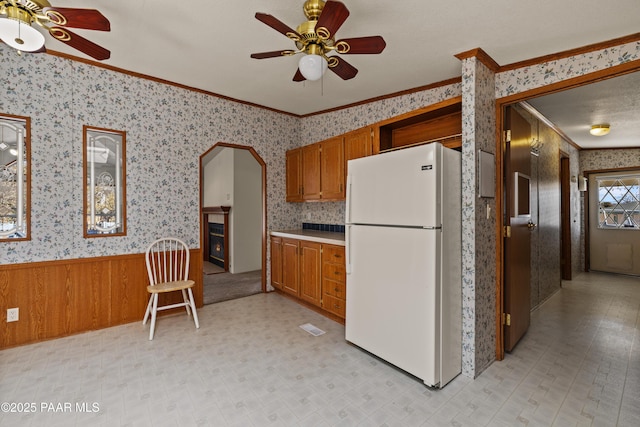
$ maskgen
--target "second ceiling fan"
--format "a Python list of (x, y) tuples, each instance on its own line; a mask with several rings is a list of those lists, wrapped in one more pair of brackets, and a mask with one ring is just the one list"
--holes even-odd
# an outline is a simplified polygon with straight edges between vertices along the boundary
[(335, 40), (335, 34), (349, 16), (349, 12), (345, 5), (339, 1), (307, 0), (302, 7), (307, 19), (294, 30), (271, 15), (263, 13), (256, 13), (255, 18), (296, 42), (297, 50), (281, 50), (251, 54), (251, 58), (260, 59), (294, 55), (300, 53), (304, 54), (300, 61), (298, 69), (293, 78), (294, 81), (317, 80), (322, 76), (327, 68), (345, 80), (355, 77), (359, 71), (338, 55), (326, 55), (333, 51), (339, 54), (380, 54), (387, 45), (381, 36), (370, 36)]

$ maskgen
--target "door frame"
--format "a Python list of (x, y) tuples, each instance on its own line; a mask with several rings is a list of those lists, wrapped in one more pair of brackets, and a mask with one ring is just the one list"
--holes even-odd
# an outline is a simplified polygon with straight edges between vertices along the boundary
[(570, 160), (570, 155), (562, 151), (559, 152), (560, 162), (560, 169), (559, 173), (560, 179), (560, 195), (561, 199), (560, 204), (561, 205), (560, 218), (561, 237), (560, 241), (561, 245), (561, 280), (572, 280), (572, 263), (571, 219), (571, 196), (570, 187), (571, 183)]
[(209, 153), (218, 147), (241, 149), (249, 151), (256, 161), (260, 164), (262, 173), (262, 190), (261, 201), (262, 211), (261, 238), (262, 242), (261, 255), (261, 281), (263, 293), (267, 291), (266, 282), (266, 266), (267, 250), (266, 246), (267, 242), (266, 233), (267, 206), (266, 199), (267, 195), (266, 190), (267, 179), (266, 168), (266, 164), (253, 147), (242, 145), (223, 142), (217, 142), (199, 157), (199, 180), (200, 186), (199, 190), (200, 194), (199, 198), (200, 222), (200, 247), (204, 252), (205, 234), (209, 231), (205, 223), (205, 217), (202, 213), (204, 206), (203, 196), (204, 182), (204, 170), (203, 160)]
[(496, 99), (496, 143), (495, 147), (496, 157), (496, 230), (496, 294), (495, 317), (496, 343), (496, 360), (504, 360), (504, 333), (502, 325), (502, 315), (504, 300), (504, 244), (503, 237), (504, 223), (503, 219), (504, 203), (504, 179), (503, 132), (505, 121), (505, 110), (506, 106), (532, 98), (574, 88), (630, 73), (640, 71), (640, 60), (635, 60), (603, 70), (555, 83), (502, 98)]

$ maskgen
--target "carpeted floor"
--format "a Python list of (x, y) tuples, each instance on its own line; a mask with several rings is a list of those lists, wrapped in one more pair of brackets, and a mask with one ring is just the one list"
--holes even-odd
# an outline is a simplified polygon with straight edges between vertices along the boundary
[(203, 302), (205, 305), (244, 297), (262, 292), (261, 274), (261, 270), (254, 271), (236, 274), (232, 274), (227, 272), (216, 274), (203, 274)]

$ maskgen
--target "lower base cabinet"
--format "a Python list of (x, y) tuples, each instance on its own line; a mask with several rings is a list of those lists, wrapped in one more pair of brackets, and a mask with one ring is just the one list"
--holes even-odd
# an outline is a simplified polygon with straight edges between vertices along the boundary
[(346, 292), (345, 277), (345, 250), (343, 246), (320, 243), (304, 240), (275, 236), (271, 236), (270, 240), (271, 250), (271, 283), (273, 287), (314, 306), (319, 307), (344, 320), (345, 314), (345, 296)]

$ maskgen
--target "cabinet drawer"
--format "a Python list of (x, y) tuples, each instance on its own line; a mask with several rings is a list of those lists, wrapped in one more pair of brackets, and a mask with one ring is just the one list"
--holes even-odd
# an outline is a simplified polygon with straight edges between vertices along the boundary
[(337, 264), (323, 263), (323, 278), (325, 279), (337, 281), (344, 283), (346, 282), (346, 266), (343, 264)]
[(345, 248), (341, 246), (329, 245), (324, 245), (323, 248), (323, 261), (332, 263), (345, 264)]
[(331, 280), (324, 280), (323, 283), (323, 289), (324, 295), (328, 295), (334, 297), (342, 299), (346, 299), (346, 286), (344, 282), (340, 282)]
[(323, 297), (323, 308), (328, 311), (333, 313), (342, 318), (345, 318), (346, 308), (345, 300), (338, 298), (325, 294)]

